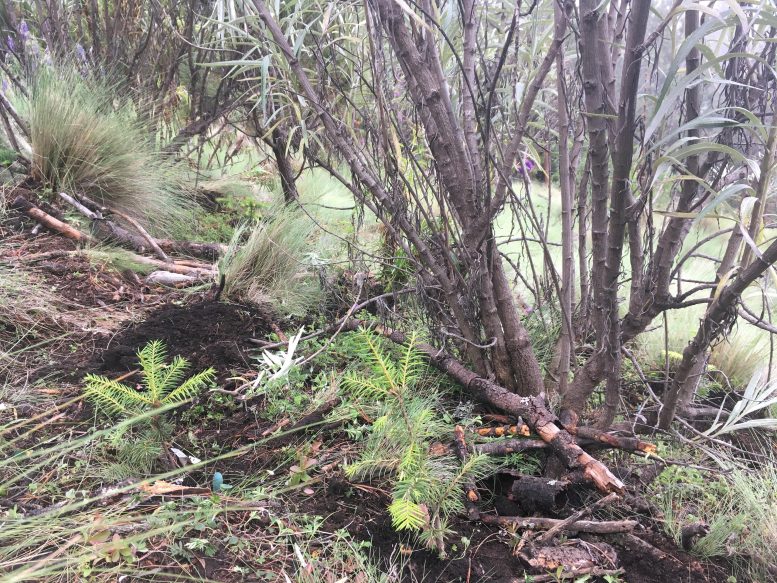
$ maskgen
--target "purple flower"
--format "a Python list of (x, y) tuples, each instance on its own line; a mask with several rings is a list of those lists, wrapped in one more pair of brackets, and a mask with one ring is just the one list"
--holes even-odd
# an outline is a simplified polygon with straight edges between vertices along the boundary
[(84, 49), (80, 43), (76, 45), (76, 53), (82, 62), (86, 62), (86, 53)]
[(529, 158), (525, 158), (522, 166), (519, 164), (518, 169), (519, 174), (523, 175), (524, 172), (529, 173), (534, 169), (536, 165), (533, 160)]
[(6, 43), (10, 51), (14, 52), (15, 44), (13, 37), (9, 36), (8, 36), (6, 40)]
[(27, 24), (26, 21), (22, 20), (20, 24), (19, 29), (20, 36), (23, 41), (26, 41), (29, 37), (29, 29)]

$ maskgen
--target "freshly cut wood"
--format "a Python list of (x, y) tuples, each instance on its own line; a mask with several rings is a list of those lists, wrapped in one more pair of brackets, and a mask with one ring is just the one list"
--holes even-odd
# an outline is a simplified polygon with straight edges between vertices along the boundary
[(68, 238), (80, 243), (92, 241), (92, 237), (82, 232), (68, 224), (50, 215), (31, 203), (20, 195), (15, 198), (11, 204), (12, 208), (24, 214), (46, 227)]
[[(557, 418), (547, 407), (541, 396), (522, 397), (473, 372), (444, 350), (439, 350), (426, 343), (417, 343), (416, 348), (425, 355), (433, 366), (446, 373), (458, 382), (477, 398), (511, 415), (525, 420), (541, 439), (546, 442), (569, 468), (581, 468), (587, 480), (591, 482), (601, 491), (606, 493), (613, 492), (624, 493), (625, 485), (601, 463), (583, 450), (576, 442), (574, 437), (565, 430)], [(378, 323), (352, 319), (345, 323), (344, 328), (349, 330), (370, 329), (399, 344), (407, 344), (407, 338), (402, 332), (388, 328)]]
[(508, 435), (522, 435), (528, 437), (531, 432), (529, 427), (524, 422), (512, 425), (509, 424), (497, 427), (485, 427), (476, 429), (475, 431), (479, 436), (488, 437), (500, 437)]
[[(540, 517), (499, 516), (488, 515), (481, 515), (480, 520), (485, 523), (506, 528), (513, 528), (523, 530), (548, 530), (564, 522), (565, 520)], [(630, 532), (638, 525), (638, 521), (634, 520), (600, 521), (580, 520), (562, 528), (566, 533), (577, 533), (581, 532), (597, 534), (606, 534)]]

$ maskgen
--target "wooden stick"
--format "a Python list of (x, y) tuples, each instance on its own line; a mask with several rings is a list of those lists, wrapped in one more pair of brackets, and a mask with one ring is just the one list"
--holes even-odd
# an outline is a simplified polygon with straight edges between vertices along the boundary
[(102, 216), (98, 213), (91, 210), (79, 202), (78, 200), (64, 192), (60, 192), (58, 196), (73, 206), (86, 217), (95, 220), (102, 219)]
[(536, 544), (542, 544), (552, 539), (556, 534), (565, 529), (569, 529), (574, 524), (578, 522), (584, 517), (591, 513), (597, 507), (614, 502), (620, 499), (619, 494), (612, 493), (600, 499), (593, 504), (583, 508), (549, 529), (536, 539)]
[(167, 263), (163, 261), (127, 252), (130, 260), (136, 263), (155, 267), (161, 270), (179, 274), (197, 277), (211, 276), (215, 276), (215, 271), (210, 269), (192, 267), (173, 263)]
[(656, 454), (657, 450), (656, 445), (631, 437), (624, 437), (605, 432), (592, 427), (577, 427), (569, 432), (581, 439), (591, 440), (602, 444), (606, 446), (634, 452), (640, 452), (648, 454)]
[(146, 284), (158, 284), (168, 286), (177, 286), (181, 284), (190, 284), (195, 283), (199, 280), (194, 276), (162, 270), (157, 270), (148, 275), (145, 279)]
[(92, 237), (82, 232), (68, 224), (50, 215), (31, 203), (22, 196), (17, 196), (12, 203), (11, 207), (16, 210), (23, 213), (44, 226), (70, 239), (80, 243), (93, 241)]
[(547, 443), (538, 439), (510, 439), (474, 445), (474, 449), (476, 453), (495, 455), (508, 455), (514, 453), (519, 453), (531, 449), (543, 449), (548, 447)]
[[(481, 515), (481, 521), (487, 524), (499, 526), (505, 528), (510, 528), (536, 530), (543, 530), (550, 529), (564, 522), (564, 520), (541, 517), (498, 516), (490, 515)], [(637, 520), (598, 521), (579, 520), (562, 529), (567, 533), (577, 533), (581, 532), (599, 534), (607, 534), (629, 532), (639, 524)]]

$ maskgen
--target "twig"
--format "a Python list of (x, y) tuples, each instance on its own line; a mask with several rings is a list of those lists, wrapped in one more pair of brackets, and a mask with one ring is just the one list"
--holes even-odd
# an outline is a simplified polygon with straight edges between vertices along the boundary
[(542, 544), (549, 541), (562, 530), (567, 529), (571, 526), (579, 521), (584, 517), (592, 513), (595, 508), (620, 500), (620, 496), (616, 493), (612, 493), (596, 501), (591, 505), (583, 508), (549, 529), (536, 539), (536, 544)]

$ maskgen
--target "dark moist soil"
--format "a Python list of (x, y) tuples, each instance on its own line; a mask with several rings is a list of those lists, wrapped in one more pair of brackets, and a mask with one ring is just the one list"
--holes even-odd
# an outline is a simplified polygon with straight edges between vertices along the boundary
[(137, 368), (137, 352), (151, 340), (162, 340), (165, 344), (170, 357), (180, 355), (189, 360), (193, 370), (199, 371), (209, 367), (215, 368), (221, 382), (235, 370), (243, 370), (252, 366), (251, 357), (256, 351), (256, 346), (250, 342), (249, 338), (264, 338), (270, 329), (270, 316), (255, 308), (212, 301), (201, 301), (187, 305), (168, 304), (146, 315), (145, 320), (119, 331), (107, 344), (106, 348), (98, 356), (93, 368), (103, 374), (119, 375)]
[[(447, 539), (448, 558), (441, 561), (436, 554), (418, 548), (418, 542), (394, 530), (386, 508), (392, 502), (387, 494), (373, 488), (366, 492), (340, 475), (330, 477), (316, 494), (300, 501), (297, 510), (308, 514), (325, 517), (325, 530), (345, 529), (358, 540), (371, 542), (370, 554), (385, 568), (398, 563), (397, 556), (401, 555), (408, 559), (402, 580), (442, 583), (523, 583), (526, 566), (520, 558), (513, 556), (512, 547), (518, 539), (499, 529), (454, 517), (450, 525), (455, 534)], [(661, 555), (658, 559), (636, 548), (626, 540), (622, 541), (610, 536), (599, 537), (582, 535), (581, 539), (611, 544), (617, 551), (619, 566), (626, 570), (621, 580), (631, 583), (725, 583), (730, 572), (729, 566), (724, 561), (704, 562), (683, 551), (663, 535), (649, 528), (639, 527), (634, 534), (660, 551)], [(603, 581), (595, 578), (590, 581)]]

